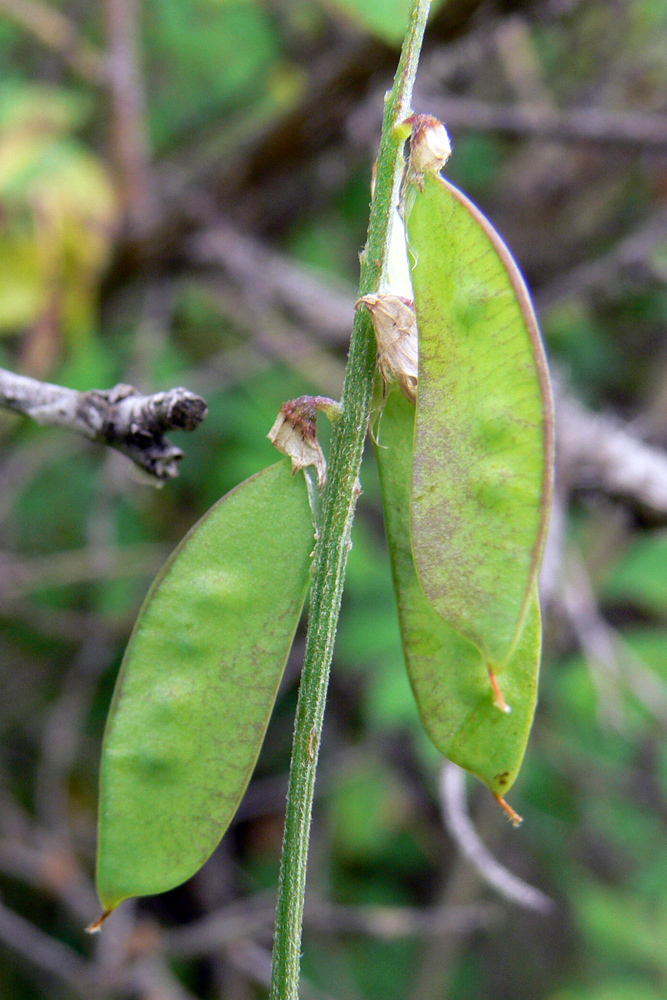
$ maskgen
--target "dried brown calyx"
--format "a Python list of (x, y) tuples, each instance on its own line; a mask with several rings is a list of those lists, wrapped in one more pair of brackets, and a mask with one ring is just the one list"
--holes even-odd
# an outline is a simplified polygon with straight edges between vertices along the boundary
[(402, 128), (410, 127), (410, 151), (406, 175), (406, 181), (415, 183), (422, 189), (424, 175), (428, 173), (439, 174), (452, 152), (451, 143), (445, 125), (432, 115), (418, 114), (410, 117), (401, 124)]
[(405, 397), (415, 404), (418, 373), (418, 341), (417, 326), (414, 304), (411, 300), (388, 292), (379, 292), (362, 296), (355, 305), (358, 309), (362, 304), (369, 310), (373, 323), (378, 349), (378, 361), (385, 382), (397, 381)]
[(334, 422), (341, 414), (341, 404), (332, 399), (320, 396), (303, 396), (283, 404), (275, 421), (267, 436), (277, 449), (291, 459), (294, 473), (309, 466), (314, 466), (317, 472), (318, 484), (321, 490), (326, 478), (326, 461), (317, 437), (317, 414), (322, 411)]

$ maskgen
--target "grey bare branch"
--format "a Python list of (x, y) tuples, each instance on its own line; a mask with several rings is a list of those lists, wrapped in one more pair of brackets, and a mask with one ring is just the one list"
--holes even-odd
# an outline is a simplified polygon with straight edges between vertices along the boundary
[(0, 903), (0, 941), (8, 948), (34, 966), (54, 977), (71, 988), (76, 995), (85, 997), (90, 995), (87, 977), (88, 967), (86, 961), (77, 954), (73, 949), (40, 930), (29, 921)]
[(161, 482), (176, 477), (183, 452), (164, 436), (167, 430), (194, 430), (207, 414), (207, 405), (203, 398), (181, 387), (145, 396), (132, 386), (120, 384), (109, 390), (92, 390), (81, 392), (19, 375), (0, 368), (0, 406), (27, 415), (41, 424), (60, 427), (80, 434), (91, 440), (115, 448), (127, 456), (139, 467)]
[(571, 394), (561, 393), (556, 404), (558, 428), (558, 466), (561, 479), (570, 485), (597, 489), (663, 518), (667, 512), (667, 455), (663, 449), (645, 442), (631, 432), (628, 426), (608, 415), (588, 412)]
[(446, 761), (441, 772), (440, 788), (443, 817), (448, 831), (460, 850), (477, 871), (483, 880), (505, 899), (522, 907), (546, 914), (554, 909), (554, 902), (538, 889), (526, 883), (500, 864), (481, 840), (468, 814), (466, 797), (464, 772), (454, 764)]

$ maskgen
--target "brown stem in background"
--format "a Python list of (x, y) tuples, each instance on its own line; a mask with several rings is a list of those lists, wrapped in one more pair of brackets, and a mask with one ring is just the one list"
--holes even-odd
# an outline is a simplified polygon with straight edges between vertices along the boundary
[(667, 146), (667, 115), (635, 111), (612, 111), (598, 107), (560, 109), (550, 108), (537, 104), (496, 104), (473, 98), (423, 93), (419, 94), (420, 102), (428, 107), (431, 112), (444, 121), (449, 129), (479, 130), (570, 142), (598, 143), (640, 149), (664, 151)]
[(29, 921), (0, 903), (0, 940), (4, 945), (36, 967), (68, 986), (75, 995), (83, 997), (90, 996), (90, 983), (87, 978), (88, 963), (71, 948), (40, 930)]
[(79, 30), (64, 14), (37, 0), (0, 0), (0, 13), (5, 14), (17, 24), (33, 35), (44, 45), (60, 53), (67, 65), (85, 79), (94, 84), (103, 84), (107, 78), (107, 69), (105, 55), (81, 37)]
[(105, 0), (108, 36), (108, 68), (111, 105), (111, 141), (122, 202), (131, 237), (139, 237), (146, 234), (154, 218), (154, 205), (150, 169), (150, 148), (146, 116), (146, 100), (140, 54), (141, 48), (137, 0)]

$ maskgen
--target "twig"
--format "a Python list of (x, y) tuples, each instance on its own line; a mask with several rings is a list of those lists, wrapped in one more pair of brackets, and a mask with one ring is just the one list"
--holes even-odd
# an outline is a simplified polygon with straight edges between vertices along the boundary
[(600, 612), (586, 567), (582, 559), (572, 551), (568, 555), (559, 597), (580, 648), (588, 661), (600, 700), (601, 715), (616, 728), (623, 729), (623, 714), (620, 696), (624, 688), (630, 691), (647, 712), (663, 726), (667, 723), (667, 690), (661, 679), (638, 658)]
[(88, 921), (100, 908), (92, 882), (67, 840), (38, 824), (17, 802), (9, 790), (3, 787), (0, 791), (0, 870), (7, 876), (21, 881), (54, 899), (71, 915), (79, 928)]
[(70, 948), (46, 934), (27, 920), (0, 903), (0, 942), (26, 960), (30, 965), (48, 973), (67, 985), (80, 996), (89, 998), (91, 994), (87, 963)]
[(0, 613), (4, 616), (11, 616), (23, 624), (26, 628), (50, 639), (56, 639), (69, 645), (79, 635), (89, 627), (92, 618), (101, 634), (107, 635), (119, 642), (125, 642), (136, 617), (136, 609), (124, 614), (103, 616), (88, 612), (76, 612), (50, 608), (42, 604), (33, 604), (26, 600), (17, 600), (7, 599), (0, 592)]
[(141, 468), (163, 482), (178, 475), (178, 464), (184, 453), (164, 438), (164, 432), (171, 429), (194, 430), (206, 416), (207, 406), (202, 398), (181, 387), (147, 396), (130, 386), (121, 384), (110, 390), (92, 390), (82, 392), (43, 382), (0, 369), (0, 406), (30, 416), (39, 423), (75, 431), (91, 440), (105, 444), (122, 452)]
[(456, 765), (448, 762), (442, 767), (440, 787), (444, 819), (448, 831), (462, 852), (486, 883), (505, 899), (522, 907), (546, 914), (553, 910), (555, 904), (548, 896), (523, 881), (499, 863), (480, 839), (470, 819), (467, 808), (464, 772)]
[(543, 311), (559, 301), (569, 297), (586, 296), (617, 297), (631, 287), (645, 284), (650, 281), (665, 283), (665, 268), (655, 252), (665, 241), (667, 234), (667, 211), (656, 211), (649, 222), (619, 242), (608, 254), (580, 264), (568, 270), (535, 292), (534, 298), (539, 310)]
[[(440, 118), (450, 130), (493, 132), (567, 142), (603, 144), (637, 150), (667, 151), (667, 115), (634, 110), (620, 111), (597, 107), (560, 109), (550, 105), (545, 88), (534, 89), (529, 98), (527, 93), (518, 94), (522, 99), (516, 104), (497, 103), (445, 93), (457, 73), (464, 72), (473, 80), (479, 73), (479, 64), (492, 57), (492, 41), (487, 24), (485, 34), (478, 32), (453, 45), (436, 49), (423, 64), (419, 85), (415, 89), (415, 105)], [(355, 146), (365, 146), (374, 140), (380, 122), (381, 90), (376, 90), (354, 110), (348, 121), (348, 132)], [(495, 33), (496, 49), (503, 40), (502, 36), (512, 18), (501, 19)], [(511, 57), (516, 62), (515, 45)]]
[[(79, 927), (88, 923), (99, 912), (99, 904), (93, 886), (84, 875), (77, 860), (69, 849), (57, 841), (47, 841), (42, 830), (30, 830), (27, 836), (33, 841), (43, 840), (43, 844), (21, 842), (16, 835), (0, 837), (0, 871), (6, 876), (20, 881), (58, 901), (71, 915)], [(7, 804), (2, 801), (3, 810)]]
[(335, 287), (330, 279), (320, 278), (307, 268), (279, 253), (268, 249), (263, 243), (239, 231), (228, 221), (218, 221), (214, 228), (204, 230), (190, 241), (188, 248), (192, 261), (222, 266), (229, 277), (263, 306), (275, 306), (290, 310), (297, 319), (318, 333), (322, 339), (335, 343), (347, 342), (354, 314), (354, 292)]
[(195, 1000), (195, 995), (185, 988), (168, 966), (161, 960), (152, 956), (134, 962), (127, 972), (126, 978), (131, 987), (131, 992), (136, 993), (145, 1000)]
[[(307, 385), (314, 385), (338, 398), (342, 390), (344, 375), (344, 366), (334, 354), (312, 336), (311, 331), (295, 325), (277, 313), (276, 309), (264, 303), (262, 294), (255, 295), (249, 286), (240, 291), (218, 280), (209, 279), (204, 285), (222, 314), (233, 321), (235, 328), (248, 334), (248, 339), (245, 343), (246, 350), (253, 341), (264, 357), (284, 362), (305, 379)], [(248, 276), (255, 286), (263, 281), (261, 266), (254, 280)], [(349, 301), (350, 308), (354, 309), (352, 295)], [(350, 332), (348, 323), (346, 339)], [(348, 318), (351, 323), (352, 311)]]
[(140, 928), (138, 923), (136, 899), (128, 900), (126, 906), (118, 910), (115, 920), (108, 925), (104, 934), (97, 935), (92, 941), (95, 970), (98, 980), (111, 983), (119, 981), (118, 971), (125, 966), (130, 955), (139, 956), (150, 956), (155, 953), (158, 939), (152, 924), (146, 923)]
[(655, 114), (637, 111), (620, 112), (597, 108), (552, 109), (542, 104), (501, 105), (470, 98), (447, 96), (419, 92), (419, 103), (446, 123), (449, 129), (489, 131), (569, 142), (605, 144), (639, 150), (667, 151), (667, 115)]
[(571, 486), (595, 488), (648, 510), (662, 517), (667, 516), (667, 454), (664, 450), (647, 444), (631, 433), (618, 421), (609, 416), (587, 412), (571, 395), (560, 395), (556, 403), (558, 464), (560, 477)]
[(0, 12), (10, 17), (13, 21), (32, 34), (44, 45), (60, 53), (67, 64), (82, 77), (92, 83), (99, 84), (105, 83), (107, 79), (107, 66), (105, 56), (94, 46), (82, 38), (81, 34), (73, 22), (61, 12), (37, 0), (0, 0)]
[(127, 546), (86, 547), (20, 560), (13, 555), (0, 550), (0, 581), (2, 585), (2, 600), (9, 602), (35, 591), (54, 586), (64, 586), (101, 579), (107, 580), (124, 577), (150, 575), (157, 571), (167, 553), (167, 548), (159, 543), (143, 543)]
[(570, 494), (557, 477), (552, 500), (552, 507), (549, 528), (547, 535), (539, 577), (539, 593), (543, 616), (549, 611), (557, 596), (567, 527), (567, 504)]
[(139, 49), (140, 50), (137, 0), (105, 0), (108, 31), (108, 80), (111, 99), (111, 135), (122, 201), (132, 236), (143, 236), (154, 221), (154, 206), (150, 172), (150, 150), (146, 117), (146, 101)]
[(18, 500), (22, 492), (35, 477), (41, 473), (48, 464), (55, 461), (72, 460), (87, 447), (87, 443), (78, 437), (58, 435), (56, 440), (53, 435), (43, 435), (14, 442), (12, 449), (5, 443), (0, 464), (0, 527), (4, 525), (16, 510)]
[(81, 732), (85, 713), (90, 709), (101, 673), (112, 662), (115, 651), (108, 638), (101, 637), (95, 628), (90, 628), (82, 640), (80, 647), (63, 679), (61, 691), (46, 713), (41, 736), (41, 751), (36, 768), (35, 787), (35, 811), (40, 820), (50, 829), (63, 831), (63, 836), (67, 835), (70, 818), (69, 811), (69, 779), (80, 749)]
[[(255, 942), (246, 940), (229, 943), (225, 948), (225, 956), (238, 972), (242, 973), (250, 981), (262, 987), (268, 987), (271, 981), (271, 955), (268, 950)], [(331, 996), (312, 984), (305, 978), (300, 984), (300, 997), (304, 1000), (332, 1000)]]
[(233, 903), (186, 926), (163, 932), (162, 946), (168, 955), (176, 957), (195, 957), (208, 954), (229, 942), (236, 941), (263, 933), (272, 928), (275, 908), (275, 900), (271, 894), (261, 894), (256, 897), (251, 897), (240, 902)]
[(599, 612), (586, 571), (581, 560), (571, 556), (568, 560), (560, 596), (563, 609), (575, 636), (578, 645), (586, 658), (597, 693), (599, 719), (619, 730), (623, 729), (623, 710), (620, 686), (620, 670), (611, 628), (607, 626)]
[[(469, 953), (470, 935), (448, 935), (426, 939), (420, 958), (419, 966), (410, 989), (405, 1000), (439, 1000), (450, 995), (449, 984), (459, 966), (459, 958)], [(439, 908), (463, 908), (479, 906), (483, 890), (481, 880), (461, 852), (448, 850), (448, 845), (442, 844), (447, 856), (446, 870), (440, 869), (434, 904)], [(492, 823), (498, 823), (497, 806), (490, 796), (484, 796), (482, 801), (485, 812), (493, 818)]]
[[(275, 907), (275, 901), (270, 894), (263, 893), (240, 902), (234, 903), (187, 926), (163, 932), (161, 939), (161, 948), (165, 956), (190, 959), (210, 955), (222, 949), (226, 957), (234, 967), (250, 980), (263, 986), (268, 986), (271, 979), (271, 957), (269, 952), (254, 941), (253, 936), (265, 935), (272, 929)], [(324, 997), (306, 983), (302, 983), (302, 997)]]
[(436, 47), (423, 56), (420, 66), (418, 89), (432, 88), (437, 92), (446, 91), (455, 81), (463, 76), (467, 79), (480, 79), (480, 66), (488, 64), (493, 44), (494, 32), (499, 21), (498, 15), (488, 11), (483, 20), (460, 36)]
[[(280, 253), (269, 250), (263, 243), (240, 231), (225, 220), (191, 238), (188, 251), (193, 262), (222, 267), (229, 278), (262, 305), (285, 308), (319, 337), (333, 344), (344, 343), (348, 338), (350, 321), (354, 308), (355, 296)], [(665, 239), (667, 231), (667, 213), (658, 212), (648, 223), (624, 239), (607, 255), (579, 264), (535, 291), (533, 296), (540, 311), (569, 296), (598, 294), (617, 294), (620, 287), (650, 280), (664, 281), (664, 266), (651, 260), (652, 253)], [(352, 118), (350, 127), (363, 133), (365, 144), (375, 131), (366, 124), (369, 113), (379, 122), (382, 103), (379, 94), (355, 113), (360, 119)]]
[(527, 19), (520, 14), (512, 14), (500, 19), (493, 34), (493, 46), (504, 76), (516, 100), (529, 109), (536, 105), (552, 110), (556, 110), (554, 96), (545, 84), (544, 72)]
[(447, 906), (421, 910), (417, 908), (390, 906), (337, 906), (318, 901), (308, 901), (305, 910), (305, 927), (323, 934), (360, 934), (380, 940), (391, 941), (411, 937), (427, 938), (431, 937), (440, 938), (448, 934), (464, 935), (481, 928), (488, 928), (497, 921), (499, 914), (498, 909), (492, 906), (477, 905), (463, 906)]
[[(498, 918), (498, 910), (492, 906), (479, 905), (438, 907), (428, 910), (406, 907), (384, 906), (339, 906), (320, 900), (310, 900), (305, 903), (304, 924), (307, 928), (320, 934), (359, 934), (388, 941), (409, 937), (441, 937), (446, 934), (465, 934), (477, 929), (491, 926)], [(204, 956), (229, 943), (256, 936), (270, 929), (273, 923), (274, 905), (263, 897), (228, 906), (185, 927), (165, 932), (162, 938), (162, 947), (169, 956), (183, 958)]]

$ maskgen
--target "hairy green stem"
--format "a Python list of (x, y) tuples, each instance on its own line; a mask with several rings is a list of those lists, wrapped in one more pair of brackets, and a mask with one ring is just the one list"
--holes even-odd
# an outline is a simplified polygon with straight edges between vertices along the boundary
[[(277, 905), (270, 1000), (298, 1000), (301, 947), (301, 935), (311, 814), (321, 730), (355, 508), (360, 490), (359, 474), (371, 409), (376, 361), (376, 347), (369, 314), (363, 309), (357, 312), (353, 327), (342, 401), (343, 414), (334, 426), (320, 535), (315, 551), (308, 634), (296, 716)], [(386, 100), (374, 195), (371, 206), (367, 243), (361, 257), (360, 296), (379, 290), (386, 275), (394, 210), (398, 200), (403, 167), (403, 140), (395, 127), (411, 113), (410, 101), (431, 0), (413, 0), (411, 16), (393, 86)]]

